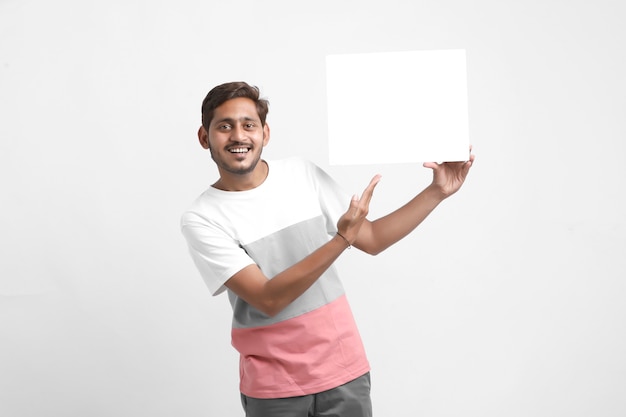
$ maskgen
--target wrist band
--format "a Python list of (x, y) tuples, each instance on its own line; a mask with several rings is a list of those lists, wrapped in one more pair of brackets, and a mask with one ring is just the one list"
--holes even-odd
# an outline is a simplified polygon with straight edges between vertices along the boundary
[(351, 249), (351, 247), (352, 247), (350, 243), (343, 235), (338, 232), (335, 233), (345, 241), (347, 245), (347, 249)]

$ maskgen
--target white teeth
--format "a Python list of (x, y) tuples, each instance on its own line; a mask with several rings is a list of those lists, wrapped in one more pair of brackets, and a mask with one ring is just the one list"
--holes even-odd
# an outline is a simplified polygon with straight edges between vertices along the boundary
[(232, 148), (234, 149), (230, 149), (229, 152), (234, 153), (246, 153), (248, 152), (248, 148)]

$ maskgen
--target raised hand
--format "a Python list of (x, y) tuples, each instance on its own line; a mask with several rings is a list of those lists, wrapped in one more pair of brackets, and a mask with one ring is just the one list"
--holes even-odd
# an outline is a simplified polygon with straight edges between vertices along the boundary
[(339, 232), (351, 245), (356, 239), (360, 229), (369, 211), (369, 206), (373, 193), (374, 189), (380, 180), (381, 176), (376, 174), (372, 179), (362, 194), (360, 198), (356, 195), (353, 196), (347, 211), (338, 221), (337, 226)]
[(471, 153), (472, 148), (470, 146), (470, 156), (468, 161), (460, 162), (452, 162), (438, 163), (432, 162), (424, 163), (422, 166), (433, 169), (433, 180), (431, 186), (437, 188), (444, 198), (450, 196), (460, 189), (464, 182), (476, 156)]

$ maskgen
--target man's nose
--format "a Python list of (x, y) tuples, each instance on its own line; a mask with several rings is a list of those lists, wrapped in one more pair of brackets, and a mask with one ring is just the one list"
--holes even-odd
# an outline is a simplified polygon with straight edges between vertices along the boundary
[(235, 125), (232, 130), (231, 139), (235, 141), (240, 141), (245, 138), (246, 134), (245, 129), (240, 125)]

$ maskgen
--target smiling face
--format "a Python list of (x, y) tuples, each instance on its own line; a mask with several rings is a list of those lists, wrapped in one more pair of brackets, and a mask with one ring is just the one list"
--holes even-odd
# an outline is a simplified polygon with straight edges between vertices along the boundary
[(220, 180), (215, 186), (219, 188), (239, 190), (253, 188), (263, 182), (267, 173), (267, 165), (259, 164), (263, 147), (269, 142), (269, 125), (262, 125), (255, 103), (251, 99), (241, 97), (228, 100), (216, 108), (208, 128), (201, 127), (198, 134), (201, 145), (206, 149), (210, 150), (212, 158), (217, 165), (220, 175)]

